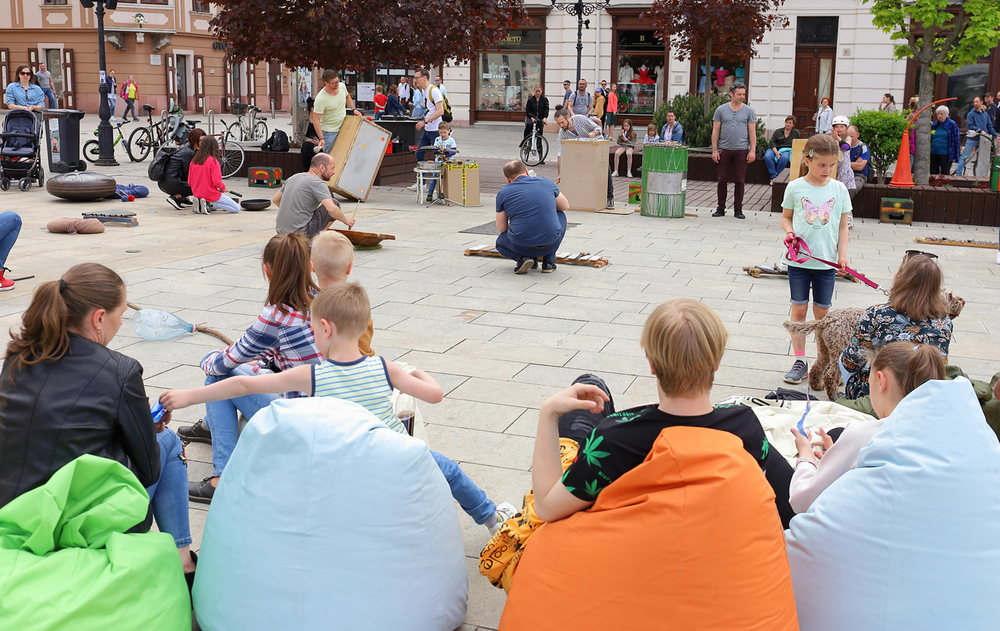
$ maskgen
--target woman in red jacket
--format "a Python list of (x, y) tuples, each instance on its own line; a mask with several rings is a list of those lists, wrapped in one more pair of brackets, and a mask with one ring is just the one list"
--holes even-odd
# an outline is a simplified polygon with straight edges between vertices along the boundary
[(227, 189), (222, 180), (219, 160), (221, 156), (218, 143), (214, 136), (205, 136), (201, 141), (189, 168), (188, 181), (193, 194), (197, 199), (197, 207), (195, 213), (207, 214), (217, 207), (232, 213), (240, 212), (240, 207), (235, 200), (221, 193)]

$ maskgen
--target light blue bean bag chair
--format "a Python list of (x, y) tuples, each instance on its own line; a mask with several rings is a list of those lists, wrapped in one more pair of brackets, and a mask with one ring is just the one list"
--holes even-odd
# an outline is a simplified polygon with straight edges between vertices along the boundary
[(205, 631), (454, 630), (464, 622), (468, 585), (463, 543), (449, 486), (424, 443), (393, 431), (360, 405), (332, 398), (279, 399), (257, 413), (244, 430), (217, 489), (207, 518), (193, 593), (197, 621)]
[(985, 419), (971, 383), (962, 378), (951, 381), (929, 381), (912, 392), (900, 403), (868, 445), (860, 453), (857, 468), (845, 474), (819, 496), (807, 512), (793, 518), (785, 537), (802, 631), (884, 631), (994, 630), (1000, 627), (1000, 477), (1000, 445)]

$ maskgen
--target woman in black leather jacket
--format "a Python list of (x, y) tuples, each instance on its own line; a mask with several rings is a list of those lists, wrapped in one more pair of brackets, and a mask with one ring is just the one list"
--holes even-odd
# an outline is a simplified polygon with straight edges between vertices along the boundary
[(193, 205), (193, 201), (189, 198), (192, 194), (188, 181), (189, 166), (200, 143), (201, 138), (205, 136), (206, 132), (199, 128), (195, 128), (188, 134), (187, 143), (174, 153), (170, 158), (166, 166), (163, 179), (157, 183), (160, 190), (168, 194), (167, 200), (170, 205), (177, 209), (187, 206)]
[(187, 473), (179, 437), (165, 426), (170, 420), (166, 414), (158, 424), (153, 422), (138, 361), (106, 348), (121, 326), (126, 304), (125, 284), (116, 272), (97, 263), (83, 263), (70, 268), (60, 280), (40, 283), (24, 315), (20, 332), (12, 335), (0, 375), (0, 508), (24, 493), (45, 484), (54, 472), (81, 455), (90, 454), (115, 460), (130, 468), (147, 491), (158, 528), (174, 537), (186, 574), (194, 572), (188, 516)]

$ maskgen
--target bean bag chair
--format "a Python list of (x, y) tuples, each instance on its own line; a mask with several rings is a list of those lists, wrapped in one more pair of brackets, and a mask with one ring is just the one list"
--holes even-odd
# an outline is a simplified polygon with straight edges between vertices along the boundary
[(462, 538), (449, 486), (423, 441), (394, 432), (360, 405), (333, 398), (278, 399), (257, 413), (245, 428), (217, 488), (206, 523), (193, 592), (197, 619), (203, 631), (346, 630), (393, 630), (452, 631), (464, 622), (468, 584)]
[(124, 534), (145, 519), (150, 499), (132, 472), (115, 461), (86, 454), (63, 466), (47, 483), (14, 499), (0, 510), (0, 628), (21, 631), (150, 631), (191, 631), (190, 599), (179, 556), (172, 537), (164, 533)]
[(1000, 529), (1000, 443), (986, 422), (971, 382), (961, 377), (953, 381), (929, 381), (906, 396), (859, 455), (857, 468), (843, 475), (814, 501), (808, 511), (793, 518), (786, 537), (802, 630), (809, 631), (861, 629), (868, 631), (893, 630), (996, 629), (1000, 618)]
[(105, 228), (102, 222), (95, 218), (60, 218), (49, 221), (46, 227), (50, 233), (75, 234), (94, 234), (103, 233)]
[(735, 435), (717, 430), (687, 427), (664, 428), (644, 462), (608, 486), (589, 510), (538, 527), (521, 556), (500, 624), (501, 631), (644, 629), (743, 631), (792, 631), (798, 629), (791, 579), (773, 492), (758, 466)]

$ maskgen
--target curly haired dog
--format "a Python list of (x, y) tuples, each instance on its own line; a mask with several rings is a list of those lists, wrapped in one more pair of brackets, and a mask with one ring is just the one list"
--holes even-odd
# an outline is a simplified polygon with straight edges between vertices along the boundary
[[(847, 346), (865, 309), (852, 307), (831, 310), (823, 319), (803, 322), (787, 321), (783, 323), (784, 328), (792, 333), (815, 333), (817, 345), (817, 357), (809, 372), (809, 389), (818, 391), (825, 388), (829, 400), (834, 401), (837, 397), (842, 379), (838, 363), (839, 358)], [(951, 319), (957, 318), (964, 307), (965, 299), (954, 295), (944, 286), (940, 291), (948, 306)]]

